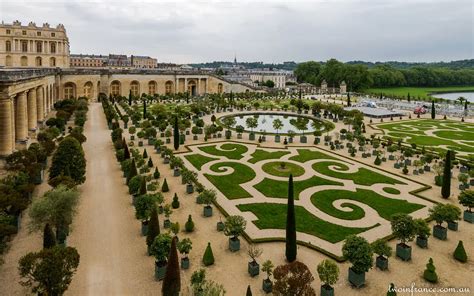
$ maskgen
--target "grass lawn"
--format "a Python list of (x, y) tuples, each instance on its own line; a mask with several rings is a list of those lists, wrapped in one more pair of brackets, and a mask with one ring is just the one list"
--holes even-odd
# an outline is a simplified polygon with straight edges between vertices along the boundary
[(367, 205), (375, 210), (383, 218), (390, 221), (392, 214), (401, 213), (409, 214), (424, 207), (423, 205), (410, 203), (405, 200), (392, 199), (378, 194), (372, 190), (357, 189), (357, 191), (355, 192), (343, 190), (326, 190), (317, 192), (311, 196), (311, 202), (320, 210), (336, 218), (348, 220), (357, 220), (363, 218), (365, 214), (364, 210), (355, 204), (345, 203), (342, 205), (350, 208), (353, 210), (347, 212), (336, 209), (333, 204), (336, 200), (343, 199), (358, 201)]
[[(258, 190), (267, 197), (280, 198), (288, 198), (288, 181), (282, 181), (266, 178), (264, 178), (261, 182), (253, 186)], [(314, 176), (308, 179), (300, 181), (294, 181), (294, 193), (295, 199), (299, 199), (300, 192), (308, 188), (323, 185), (337, 185), (342, 186), (343, 184), (341, 183), (324, 179), (317, 176)]]
[(191, 164), (199, 170), (200, 170), (203, 165), (211, 161), (216, 160), (218, 160), (216, 158), (212, 158), (198, 154), (190, 154), (184, 156)]
[(298, 155), (290, 157), (289, 159), (303, 163), (310, 160), (317, 159), (336, 159), (322, 152), (305, 149), (297, 149)]
[(219, 156), (223, 156), (229, 159), (238, 160), (242, 158), (244, 153), (245, 154), (248, 150), (247, 146), (236, 144), (231, 143), (227, 143), (220, 146), (220, 149), (217, 149), (215, 145), (199, 147), (200, 150), (206, 153), (213, 155)]
[[(299, 206), (295, 206), (296, 227), (296, 231), (310, 234), (332, 243), (336, 243), (345, 239), (348, 235), (357, 234), (368, 230), (379, 225), (377, 224), (368, 228), (351, 228), (330, 223), (323, 220), (315, 216), (309, 212), (303, 207)], [(242, 211), (250, 211), (259, 219), (252, 222), (260, 229), (286, 229), (287, 204), (257, 203), (252, 204), (242, 204), (237, 207)]]
[(474, 86), (454, 86), (450, 87), (405, 87), (383, 88), (372, 88), (365, 91), (367, 93), (378, 95), (382, 93), (389, 96), (393, 95), (394, 96), (401, 96), (406, 97), (409, 93), (412, 98), (416, 97), (425, 98), (429, 98), (429, 93), (440, 92), (474, 91)]
[[(271, 175), (283, 177), (289, 177), (290, 174), (293, 174), (293, 177), (297, 177), (303, 175), (305, 172), (304, 168), (298, 165), (289, 162), (281, 161), (274, 161), (276, 162), (271, 162), (267, 163), (262, 166), (262, 170)], [(281, 164), (284, 164), (284, 167), (282, 168)]]
[(277, 151), (271, 152), (259, 149), (256, 149), (254, 153), (251, 155), (252, 157), (248, 162), (254, 164), (262, 160), (271, 159), (280, 159), (281, 157), (290, 153), (289, 151)]
[(203, 175), (220, 191), (229, 199), (248, 198), (252, 197), (247, 191), (240, 186), (240, 184), (245, 183), (255, 178), (256, 174), (252, 169), (245, 165), (240, 163), (234, 162), (222, 162), (214, 164), (209, 168), (215, 172), (221, 172), (225, 170), (223, 167), (230, 167), (234, 169), (234, 172), (230, 174), (221, 176), (217, 176), (208, 174)]
[(390, 194), (394, 194), (399, 195), (401, 192), (397, 189), (390, 187), (385, 187), (384, 186), (383, 191)]
[[(349, 169), (347, 165), (336, 162), (330, 161), (324, 161), (322, 162), (315, 163), (311, 166), (314, 170), (324, 175), (340, 179), (348, 180), (352, 180), (356, 184), (370, 186), (374, 184), (380, 183), (393, 184), (391, 185), (400, 184), (406, 184), (404, 183), (381, 174), (370, 170), (365, 168), (359, 168), (356, 173), (343, 173)], [(335, 170), (330, 169), (329, 166), (334, 166)]]

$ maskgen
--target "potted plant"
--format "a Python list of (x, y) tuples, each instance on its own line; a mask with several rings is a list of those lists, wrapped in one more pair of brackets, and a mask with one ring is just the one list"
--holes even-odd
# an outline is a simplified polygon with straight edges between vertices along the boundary
[(204, 191), (200, 193), (198, 197), (203, 204), (205, 204), (204, 208), (203, 209), (203, 213), (204, 217), (211, 217), (213, 213), (213, 210), (211, 204), (215, 202), (216, 198), (216, 192), (213, 190), (205, 189)]
[(252, 260), (248, 263), (248, 272), (252, 278), (259, 274), (260, 266), (256, 260), (262, 253), (262, 249), (258, 248), (255, 244), (250, 244), (247, 252), (249, 256)]
[(391, 224), (393, 235), (401, 241), (396, 246), (396, 255), (400, 258), (405, 261), (411, 260), (411, 251), (412, 251), (411, 247), (405, 243), (412, 241), (415, 235), (415, 224), (412, 217), (406, 214), (400, 214), (396, 214), (392, 216)]
[(223, 118), (222, 122), (223, 124), (227, 129), (225, 132), (225, 135), (226, 139), (230, 139), (232, 135), (230, 128), (235, 125), (236, 121), (234, 117), (232, 116), (227, 116)]
[(296, 134), (295, 131), (291, 130), (288, 130), (287, 135), (288, 133), (288, 143), (293, 143), (293, 140)]
[(135, 140), (135, 135), (134, 135), (136, 132), (136, 127), (134, 126), (132, 126), (128, 128), (128, 131), (130, 135), (130, 140), (133, 141)]
[(253, 131), (254, 128), (258, 127), (258, 119), (254, 117), (248, 117), (246, 120), (246, 126), (251, 129), (251, 131), (249, 135), (249, 140), (254, 141), (255, 139), (255, 133)]
[(347, 237), (344, 243), (342, 250), (344, 258), (348, 260), (352, 265), (349, 269), (348, 278), (350, 283), (357, 288), (362, 287), (365, 283), (365, 273), (372, 268), (373, 264), (373, 253), (372, 249), (370, 245), (365, 238), (357, 236), (352, 235)]
[(271, 274), (272, 276), (274, 266), (271, 260), (266, 260), (262, 265), (262, 271), (266, 273), (267, 274), (267, 278), (263, 280), (262, 285), (262, 289), (267, 293), (271, 293), (272, 291), (273, 284), (271, 280), (270, 279)]
[(469, 182), (468, 184), (469, 176), (467, 174), (463, 173), (462, 173), (458, 175), (458, 181), (462, 184), (459, 184), (459, 189), (461, 190), (468, 189), (469, 187)]
[(445, 205), (443, 204), (438, 204), (431, 208), (429, 210), (430, 218), (436, 221), (436, 225), (433, 228), (433, 236), (437, 238), (442, 240), (446, 240), (447, 238), (447, 229), (441, 225), (446, 219), (447, 215), (446, 217)]
[(164, 224), (164, 228), (169, 228), (171, 226), (171, 222), (169, 218), (172, 212), (171, 207), (169, 204), (165, 204), (163, 210), (165, 217)]
[(466, 190), (462, 192), (461, 192), (458, 198), (460, 204), (467, 208), (468, 209), (464, 210), (463, 217), (464, 221), (471, 223), (474, 223), (474, 213), (472, 209), (473, 207), (474, 209), (474, 190)]
[(461, 210), (456, 206), (452, 204), (445, 204), (446, 221), (447, 221), (449, 230), (457, 231), (458, 229), (458, 222), (456, 221), (460, 220), (461, 212)]
[(167, 261), (171, 246), (172, 237), (167, 233), (162, 233), (157, 235), (150, 248), (150, 254), (155, 257), (155, 280), (161, 280), (165, 277), (166, 271)]
[(388, 268), (388, 257), (390, 257), (392, 253), (392, 248), (388, 245), (386, 241), (382, 239), (379, 239), (372, 243), (373, 252), (378, 255), (376, 258), (376, 267), (377, 267), (381, 270), (387, 270)]
[(283, 126), (283, 122), (278, 118), (274, 120), (273, 121), (273, 127), (277, 132), (277, 134), (275, 136), (275, 142), (279, 143), (280, 142), (280, 138), (279, 131)]
[(136, 218), (141, 220), (141, 233), (143, 236), (147, 235), (148, 227), (149, 220), (152, 212), (156, 207), (157, 199), (156, 195), (152, 194), (145, 194), (137, 197), (134, 204), (135, 208), (135, 214)]
[(220, 215), (219, 220), (216, 225), (216, 228), (218, 232), (224, 231), (225, 225), (223, 221), (222, 223), (222, 218)]
[(172, 132), (170, 128), (167, 128), (165, 132), (166, 142), (166, 144), (170, 144), (171, 142), (171, 141), (170, 137), (172, 136)]
[(240, 241), (238, 237), (239, 236), (243, 233), (246, 227), (246, 220), (241, 216), (237, 215), (227, 216), (225, 223), (224, 230), (224, 234), (229, 237), (229, 250), (233, 252), (240, 250)]
[(320, 294), (322, 296), (334, 296), (334, 289), (332, 286), (337, 282), (339, 275), (339, 270), (337, 264), (333, 261), (329, 259), (326, 259), (318, 264), (317, 269), (318, 274), (320, 279), (323, 284), (321, 285)]
[(194, 231), (194, 227), (195, 227), (191, 214), (190, 216), (189, 214), (187, 222), (185, 224), (185, 231), (189, 233)]
[(428, 223), (423, 219), (419, 218), (414, 220), (415, 226), (416, 239), (416, 243), (419, 247), (423, 248), (427, 248), (428, 246), (428, 237), (430, 236), (431, 232)]
[(192, 248), (192, 241), (188, 238), (184, 238), (178, 242), (177, 247), (179, 251), (183, 256), (181, 259), (181, 268), (184, 269), (189, 269), (190, 263), (190, 261), (188, 255), (190, 251)]
[(182, 173), (183, 181), (185, 181), (186, 185), (186, 191), (189, 195), (190, 194), (194, 192), (194, 187), (193, 183), (197, 181), (197, 173), (193, 171), (188, 170), (184, 170)]
[(238, 139), (242, 139), (242, 134), (244, 131), (244, 127), (241, 125), (237, 125), (236, 127), (237, 137)]

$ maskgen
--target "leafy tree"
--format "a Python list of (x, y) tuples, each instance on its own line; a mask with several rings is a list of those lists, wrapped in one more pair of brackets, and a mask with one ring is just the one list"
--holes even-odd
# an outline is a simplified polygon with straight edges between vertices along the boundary
[(459, 241), (457, 246), (453, 254), (453, 257), (458, 261), (463, 263), (467, 262), (467, 255), (463, 245), (463, 241)]
[(474, 208), (474, 190), (464, 190), (466, 191), (462, 191), (458, 197), (459, 201), (459, 203), (468, 208), (468, 212), (472, 212), (472, 208)]
[(444, 164), (443, 179), (441, 193), (443, 198), (447, 199), (450, 195), (451, 185), (451, 150), (447, 150), (446, 156)]
[(155, 238), (151, 246), (150, 250), (150, 254), (154, 256), (155, 256), (157, 263), (158, 263), (163, 266), (164, 265), (168, 262), (168, 256), (170, 255), (171, 243), (172, 239), (169, 233), (159, 233)]
[(209, 241), (205, 251), (203, 258), (203, 263), (205, 266), (209, 266), (214, 264), (214, 258), (213, 253), (210, 242)]
[(318, 62), (313, 61), (309, 61), (307, 62), (299, 63), (294, 72), (299, 83), (304, 82), (306, 82), (315, 85), (319, 84), (319, 76), (321, 69), (321, 64)]
[(75, 138), (67, 137), (61, 141), (53, 157), (51, 167), (49, 173), (49, 178), (52, 179), (60, 175), (69, 176), (74, 179), (77, 184), (81, 184), (85, 181), (85, 177), (86, 161), (84, 157), (84, 153), (82, 148), (79, 142)]
[(188, 218), (187, 222), (185, 224), (185, 228), (186, 232), (193, 232), (195, 226), (191, 215), (189, 215)]
[(232, 236), (232, 238), (236, 239), (236, 238), (243, 233), (246, 227), (246, 220), (242, 216), (236, 215), (232, 215), (227, 217), (225, 222), (224, 223), (224, 234), (227, 236)]
[(177, 235), (178, 234), (180, 230), (180, 226), (179, 222), (174, 222), (176, 223), (171, 223), (170, 228), (171, 231), (176, 237)]
[(373, 264), (373, 253), (372, 249), (370, 245), (365, 238), (357, 236), (352, 235), (347, 237), (342, 248), (343, 256), (352, 263), (351, 269), (356, 273), (360, 274), (364, 272), (368, 272), (372, 268)]
[(162, 286), (162, 294), (165, 296), (179, 296), (181, 288), (180, 272), (177, 251), (177, 239), (178, 238), (174, 237), (171, 242), (170, 252), (168, 256), (168, 263), (165, 275)]
[(406, 245), (406, 243), (413, 240), (416, 233), (415, 223), (412, 217), (406, 214), (400, 213), (392, 215), (391, 223), (392, 231), (396, 238), (400, 240), (401, 244)]
[(55, 246), (55, 247), (43, 249), (42, 251), (35, 253), (28, 253), (19, 260), (19, 272), (21, 277), (25, 279), (21, 284), (31, 288), (32, 293), (36, 293), (46, 295), (63, 295), (67, 289), (79, 264), (80, 257), (76, 249), (71, 247), (63, 247)]
[(273, 270), (274, 266), (271, 260), (266, 260), (262, 265), (262, 271), (266, 273), (267, 273), (267, 280), (270, 280), (270, 276), (273, 274)]
[(150, 216), (149, 224), (148, 222), (148, 228), (146, 242), (148, 247), (151, 247), (155, 239), (160, 233), (160, 229), (158, 217), (157, 208), (153, 207)]
[(285, 296), (288, 295), (296, 295), (315, 296), (316, 294), (314, 290), (311, 286), (311, 283), (314, 279), (309, 269), (305, 264), (295, 260), (293, 262), (283, 265), (278, 266), (274, 271), (274, 276), (275, 282), (273, 288), (273, 295)]
[(136, 175), (130, 180), (128, 184), (129, 190), (129, 194), (134, 195), (139, 195), (140, 189), (142, 184), (142, 180), (145, 178), (140, 175)]
[(433, 259), (431, 258), (430, 258), (425, 270), (423, 274), (424, 279), (432, 283), (437, 283), (438, 281), (438, 277), (436, 273), (436, 269), (433, 263)]
[(56, 246), (56, 238), (54, 232), (49, 223), (46, 223), (43, 234), (43, 248), (51, 248), (55, 246)]
[(377, 239), (376, 241), (372, 243), (372, 246), (373, 252), (379, 256), (388, 257), (390, 257), (392, 253), (392, 248), (388, 245), (386, 241), (382, 239)]
[(277, 118), (278, 119), (273, 120), (273, 128), (277, 131), (277, 135), (279, 131), (283, 126), (283, 124), (281, 120)]
[(192, 248), (192, 242), (189, 238), (185, 238), (181, 240), (180, 240), (177, 245), (178, 249), (180, 253), (187, 257)]
[(296, 230), (295, 212), (294, 205), (293, 179), (292, 173), (289, 177), (288, 194), (287, 216), (286, 227), (286, 249), (285, 254), (288, 262), (292, 262), (296, 260), (297, 251)]
[(338, 279), (339, 275), (339, 270), (337, 264), (333, 261), (329, 259), (324, 260), (318, 264), (317, 269), (318, 274), (321, 281), (321, 282), (325, 284), (322, 286), (330, 287), (336, 283)]
[(208, 206), (210, 206), (216, 199), (216, 193), (214, 190), (210, 189), (204, 189), (199, 195), (199, 199), (205, 204)]
[(135, 206), (135, 214), (136, 218), (141, 220), (143, 221), (147, 221), (151, 218), (152, 213), (156, 208), (156, 204), (158, 200), (156, 195), (152, 194), (144, 194), (146, 195), (141, 195), (136, 198), (134, 206)]
[(428, 224), (425, 219), (419, 218), (418, 219), (414, 219), (415, 228), (415, 232), (417, 236), (424, 239), (428, 238), (430, 236), (431, 232), (430, 228)]

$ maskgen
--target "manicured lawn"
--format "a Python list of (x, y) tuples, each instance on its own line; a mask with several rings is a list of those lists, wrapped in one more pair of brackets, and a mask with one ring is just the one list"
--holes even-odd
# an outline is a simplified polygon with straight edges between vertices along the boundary
[(371, 93), (376, 95), (380, 95), (382, 93), (388, 96), (401, 96), (406, 97), (409, 93), (412, 98), (416, 97), (425, 98), (429, 98), (428, 93), (439, 92), (446, 92), (469, 91), (474, 91), (474, 86), (455, 86), (451, 87), (405, 87), (383, 88), (372, 88), (367, 90), (366, 93)]
[[(303, 175), (305, 172), (304, 168), (298, 165), (289, 162), (281, 161), (274, 161), (276, 162), (271, 162), (267, 163), (262, 166), (262, 170), (271, 175), (283, 177), (288, 177), (292, 173), (293, 177), (297, 177)], [(281, 164), (284, 164), (284, 168), (282, 168)]]
[(352, 209), (352, 211), (346, 212), (336, 209), (332, 204), (337, 200), (344, 199), (357, 201), (365, 204), (372, 208), (383, 218), (390, 221), (392, 214), (401, 213), (409, 214), (424, 207), (423, 205), (410, 203), (405, 200), (392, 199), (378, 194), (370, 190), (358, 189), (354, 192), (345, 190), (326, 190), (317, 192), (311, 196), (311, 201), (317, 208), (326, 213), (339, 219), (352, 220), (357, 220), (363, 218), (365, 214), (364, 210), (355, 204), (345, 203), (343, 205)]
[(259, 149), (256, 149), (254, 153), (250, 155), (253, 157), (247, 162), (254, 164), (262, 160), (271, 159), (280, 159), (281, 157), (290, 153), (289, 151), (277, 151), (271, 152)]
[[(367, 228), (351, 228), (330, 223), (323, 220), (313, 215), (304, 208), (300, 206), (295, 206), (296, 230), (299, 232), (310, 234), (332, 243), (336, 243), (345, 239), (349, 235), (358, 234), (379, 225), (377, 224)], [(242, 204), (237, 207), (242, 211), (250, 211), (259, 219), (252, 222), (260, 229), (286, 229), (287, 204), (257, 203), (253, 204)]]
[(245, 165), (240, 163), (234, 162), (221, 162), (211, 166), (210, 169), (215, 172), (220, 172), (225, 171), (225, 167), (230, 167), (234, 169), (233, 173), (226, 175), (219, 176), (207, 174), (203, 174), (211, 183), (229, 199), (248, 198), (252, 197), (247, 191), (240, 186), (240, 184), (245, 183), (255, 178), (256, 174), (252, 169)]
[(223, 156), (229, 159), (238, 160), (242, 158), (244, 153), (245, 154), (248, 150), (247, 146), (236, 144), (231, 143), (227, 143), (220, 146), (220, 149), (217, 149), (215, 145), (199, 147), (200, 150), (206, 153), (213, 155), (219, 156)]
[(319, 151), (315, 151), (307, 149), (297, 149), (298, 154), (297, 156), (293, 156), (288, 159), (296, 161), (303, 163), (309, 160), (318, 159), (336, 159), (324, 153)]
[(199, 154), (191, 154), (183, 156), (191, 163), (191, 164), (199, 170), (200, 170), (203, 165), (211, 161), (216, 160), (216, 158), (212, 158)]
[[(253, 186), (258, 190), (267, 197), (280, 198), (288, 198), (288, 181), (282, 181), (266, 178), (264, 178), (261, 182)], [(337, 185), (342, 186), (342, 183), (332, 181), (321, 178), (317, 176), (314, 176), (310, 178), (302, 181), (294, 181), (294, 193), (295, 199), (299, 199), (300, 192), (308, 188), (323, 185)]]

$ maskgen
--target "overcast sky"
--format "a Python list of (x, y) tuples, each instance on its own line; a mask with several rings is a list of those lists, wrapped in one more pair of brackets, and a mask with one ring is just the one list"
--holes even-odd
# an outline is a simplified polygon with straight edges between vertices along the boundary
[(47, 21), (52, 25), (64, 23), (69, 37), (71, 53), (91, 53), (100, 54), (117, 53), (154, 56), (161, 62), (187, 63), (220, 60), (233, 60), (235, 53), (239, 61), (257, 61), (272, 62), (338, 59), (343, 61), (354, 60), (377, 61), (397, 60), (402, 61), (445, 61), (474, 58), (474, 0), (429, 1), (425, 0), (337, 0), (315, 1), (290, 0), (284, 1), (251, 1), (245, 0), (223, 1), (208, 0), (124, 1), (78, 1), (74, 0), (44, 1), (0, 0), (0, 19), (8, 23), (17, 19), (27, 24), (32, 19), (38, 26)]

